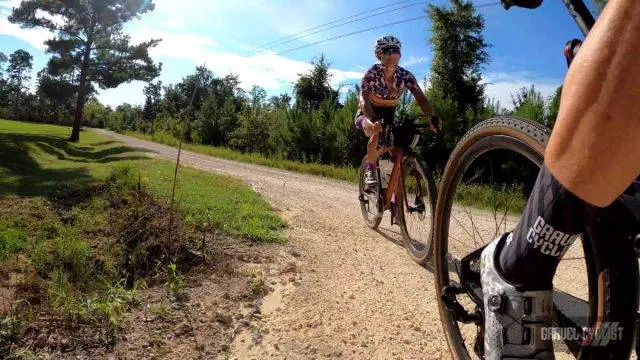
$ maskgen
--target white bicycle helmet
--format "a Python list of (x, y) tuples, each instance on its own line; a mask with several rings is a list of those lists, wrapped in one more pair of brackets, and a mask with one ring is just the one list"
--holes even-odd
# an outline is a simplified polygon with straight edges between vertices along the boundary
[(391, 47), (396, 47), (401, 50), (401, 42), (396, 37), (392, 36), (388, 35), (390, 36), (386, 36), (378, 38), (375, 43), (374, 48), (374, 52), (376, 57), (379, 58), (380, 54), (381, 54), (383, 49)]

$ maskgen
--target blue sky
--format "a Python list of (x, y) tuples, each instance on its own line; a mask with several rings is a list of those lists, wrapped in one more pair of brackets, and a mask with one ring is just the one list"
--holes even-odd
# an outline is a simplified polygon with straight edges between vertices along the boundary
[[(164, 84), (176, 82), (194, 70), (195, 66), (204, 64), (219, 75), (238, 74), (244, 88), (250, 89), (253, 84), (263, 86), (270, 96), (291, 91), (291, 85), (299, 73), (306, 72), (310, 67), (309, 62), (322, 51), (331, 63), (334, 85), (358, 83), (364, 70), (376, 61), (372, 53), (372, 45), (377, 36), (395, 34), (403, 43), (402, 64), (422, 80), (429, 72), (433, 51), (428, 43), (429, 25), (427, 18), (382, 28), (280, 54), (278, 52), (367, 28), (424, 15), (424, 5), (420, 4), (341, 26), (288, 43), (276, 48), (250, 53), (257, 47), (325, 23), (361, 12), (393, 4), (400, 0), (318, 0), (310, 1), (288, 0), (154, 0), (157, 9), (124, 27), (135, 42), (153, 38), (162, 38), (160, 45), (151, 51), (152, 57), (164, 65), (160, 79)], [(515, 8), (506, 11), (499, 5), (478, 8), (485, 18), (485, 39), (489, 44), (490, 61), (483, 70), (483, 79), (487, 84), (487, 96), (499, 99), (502, 105), (510, 105), (510, 94), (520, 87), (534, 85), (548, 97), (562, 81), (566, 70), (562, 49), (566, 41), (581, 35), (561, 1), (547, 0), (535, 11)], [(7, 20), (11, 7), (19, 4), (20, 0), (0, 0), (0, 51), (7, 54), (23, 47), (34, 56), (34, 76), (47, 62), (43, 42), (52, 35), (44, 30), (21, 29)], [(99, 100), (113, 106), (123, 102), (143, 104), (142, 82), (131, 82), (99, 93)], [(393, 7), (385, 7), (382, 11), (413, 4), (418, 1), (409, 1)], [(477, 5), (495, 2), (491, 0), (472, 0)], [(441, 4), (448, 0), (434, 0), (425, 2)]]

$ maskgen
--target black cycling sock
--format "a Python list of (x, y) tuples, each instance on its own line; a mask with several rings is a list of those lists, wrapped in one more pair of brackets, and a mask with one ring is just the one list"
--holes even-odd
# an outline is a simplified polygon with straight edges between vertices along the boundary
[(544, 165), (539, 174), (524, 212), (513, 232), (506, 241), (499, 254), (499, 262), (503, 276), (512, 284), (521, 286), (525, 290), (547, 290), (552, 288), (552, 280), (560, 260), (578, 234), (584, 232), (584, 212), (586, 203), (563, 187), (553, 176)]

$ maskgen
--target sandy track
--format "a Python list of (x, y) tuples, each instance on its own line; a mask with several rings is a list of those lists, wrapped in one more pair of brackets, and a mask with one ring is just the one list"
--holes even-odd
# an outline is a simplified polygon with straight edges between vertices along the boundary
[[(256, 342), (250, 329), (238, 334), (231, 350), (230, 359), (297, 359), (320, 358), (377, 359), (434, 359), (449, 358), (448, 349), (441, 328), (434, 292), (434, 277), (430, 271), (413, 263), (402, 246), (398, 226), (390, 227), (388, 217), (383, 218), (380, 233), (367, 228), (362, 220), (357, 199), (357, 187), (350, 183), (211, 157), (183, 150), (181, 157), (182, 164), (209, 171), (236, 176), (247, 182), (267, 200), (291, 226), (286, 232), (289, 250), (299, 255), (296, 259), (296, 273), (289, 279), (276, 283), (274, 291), (264, 299), (260, 329), (262, 338)], [(151, 155), (175, 159), (177, 152), (174, 148), (105, 131), (100, 131), (130, 146), (149, 150)], [(475, 209), (472, 215), (477, 227), (495, 228), (493, 215)], [(464, 223), (466, 214), (459, 212), (459, 220)], [(463, 232), (452, 223), (454, 234)], [(573, 275), (581, 271), (577, 268), (570, 271)]]

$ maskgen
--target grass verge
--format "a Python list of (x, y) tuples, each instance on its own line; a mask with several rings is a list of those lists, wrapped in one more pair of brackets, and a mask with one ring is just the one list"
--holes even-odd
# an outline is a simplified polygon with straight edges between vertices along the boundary
[[(269, 158), (261, 154), (253, 153), (243, 153), (227, 148), (183, 143), (183, 148), (198, 153), (238, 161), (294, 171), (313, 175), (317, 175), (357, 183), (357, 169), (312, 163), (303, 163), (275, 158)], [(498, 188), (485, 185), (463, 185), (458, 187), (455, 199), (456, 203), (468, 206), (490, 210), (496, 209), (503, 209), (509, 207), (508, 213), (521, 213), (526, 204), (526, 200), (519, 188), (509, 187), (502, 187)], [(144, 134), (128, 130), (125, 135), (178, 148), (179, 140), (167, 133)]]
[(286, 225), (260, 196), (241, 181), (189, 168), (180, 168), (176, 196), (178, 204), (171, 230), (172, 237), (168, 236), (169, 200), (174, 166), (169, 162), (147, 158), (142, 150), (128, 148), (92, 132), (82, 132), (80, 142), (73, 144), (66, 141), (70, 129), (64, 127), (0, 120), (0, 357), (14, 357), (27, 348), (66, 352), (84, 348), (112, 346), (117, 342), (124, 315), (137, 303), (136, 295), (139, 288), (164, 282), (177, 301), (183, 298), (183, 273), (207, 259), (206, 234), (220, 232), (253, 241), (283, 241), (281, 230)]
[[(227, 148), (183, 143), (183, 148), (187, 150), (202, 154), (214, 156), (221, 158), (288, 170), (294, 171), (302, 173), (320, 176), (357, 183), (357, 169), (349, 167), (340, 167), (315, 163), (304, 163), (278, 158), (270, 158), (258, 153), (244, 153)], [(151, 141), (175, 147), (179, 146), (179, 140), (167, 133), (155, 133), (151, 135), (130, 131), (126, 131), (125, 135), (144, 140)]]
[[(152, 195), (166, 199), (170, 197), (172, 186), (174, 165), (170, 162), (146, 157), (143, 149), (131, 149), (117, 142), (90, 131), (82, 131), (80, 143), (74, 144), (65, 141), (70, 131), (65, 127), (0, 120), (0, 197), (12, 194), (24, 196), (61, 196), (75, 190), (86, 188), (92, 183), (106, 179), (114, 166), (128, 167), (132, 173), (139, 176), (143, 187), (148, 189)], [(259, 241), (282, 241), (281, 229), (286, 225), (257, 193), (240, 180), (227, 176), (218, 175), (185, 167), (180, 167), (176, 192), (176, 201), (189, 220), (202, 226), (219, 229), (230, 235), (243, 237)]]

